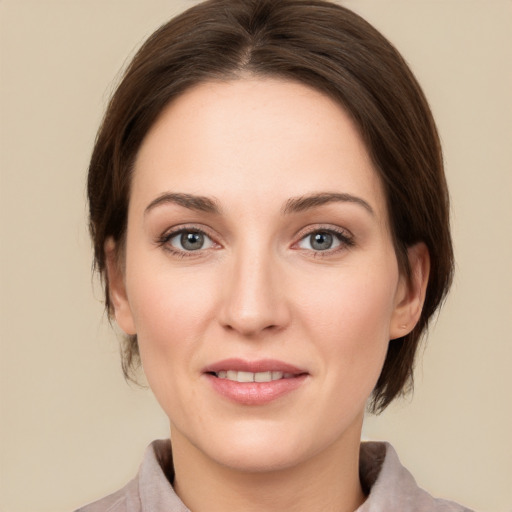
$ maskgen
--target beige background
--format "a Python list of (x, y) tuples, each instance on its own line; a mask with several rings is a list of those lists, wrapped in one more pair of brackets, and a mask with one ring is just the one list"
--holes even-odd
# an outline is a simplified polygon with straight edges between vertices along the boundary
[[(152, 439), (167, 435), (166, 420), (149, 392), (126, 386), (119, 370), (116, 338), (102, 315), (99, 288), (90, 277), (90, 247), (85, 226), (85, 172), (97, 125), (118, 71), (129, 54), (161, 23), (192, 2), (173, 0), (0, 0), (1, 288), (1, 357), (0, 512), (66, 511), (121, 487), (135, 472), (145, 447)], [(365, 428), (366, 437), (390, 440), (421, 485), (433, 492), (462, 502), (480, 511), (512, 512), (512, 371), (512, 2), (507, 0), (351, 0), (344, 2), (376, 25), (399, 47), (424, 86), (436, 116), (444, 144), (448, 176), (453, 200), (453, 226), (458, 265), (455, 287), (437, 324), (432, 328), (422, 364), (418, 366), (415, 399), (403, 401), (378, 418), (368, 418)]]

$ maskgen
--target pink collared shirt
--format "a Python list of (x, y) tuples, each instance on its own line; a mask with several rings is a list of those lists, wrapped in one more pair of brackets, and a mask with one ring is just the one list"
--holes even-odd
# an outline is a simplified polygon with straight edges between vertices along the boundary
[[(435, 498), (419, 487), (408, 470), (402, 466), (393, 447), (387, 443), (373, 442), (362, 442), (360, 453), (360, 477), (363, 489), (367, 494), (367, 500), (354, 512), (472, 512), (468, 509), (451, 501)], [(147, 448), (137, 476), (119, 491), (79, 509), (74, 512), (191, 512), (178, 497), (170, 483), (173, 479), (171, 445), (169, 440), (156, 440)], [(162, 468), (171, 468), (167, 472)]]

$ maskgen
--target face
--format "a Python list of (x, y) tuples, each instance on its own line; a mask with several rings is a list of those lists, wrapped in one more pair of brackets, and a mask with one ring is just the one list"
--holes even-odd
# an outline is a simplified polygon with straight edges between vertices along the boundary
[(118, 270), (110, 257), (109, 275), (117, 322), (126, 333), (137, 334), (144, 370), (154, 394), (169, 417), (175, 449), (189, 447), (197, 456), (226, 467), (248, 470), (286, 468), (358, 443), (365, 404), (380, 374), (389, 340), (407, 333), (402, 331), (411, 320), (411, 292), (398, 270), (381, 184), (354, 124), (342, 108), (322, 94), (299, 84), (284, 81), (244, 79), (225, 83), (205, 83), (190, 90), (165, 109), (145, 139), (136, 158), (129, 209), (124, 268)]

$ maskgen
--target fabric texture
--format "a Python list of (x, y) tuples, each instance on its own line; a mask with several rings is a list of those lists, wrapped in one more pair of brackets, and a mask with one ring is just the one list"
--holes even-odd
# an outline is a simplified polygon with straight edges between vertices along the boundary
[[(363, 490), (367, 495), (367, 500), (354, 512), (471, 512), (469, 509), (450, 501), (435, 498), (418, 486), (409, 471), (402, 466), (394, 449), (388, 443), (374, 442), (362, 442), (360, 452), (360, 478)], [(171, 483), (173, 479), (171, 444), (169, 440), (156, 440), (147, 448), (137, 476), (122, 489), (100, 500), (79, 509), (74, 512), (190, 512), (174, 491)]]

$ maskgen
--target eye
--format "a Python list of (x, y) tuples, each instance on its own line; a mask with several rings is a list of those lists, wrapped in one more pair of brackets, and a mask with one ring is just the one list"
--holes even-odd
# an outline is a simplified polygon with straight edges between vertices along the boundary
[(344, 246), (352, 246), (353, 242), (351, 238), (342, 233), (339, 233), (333, 230), (318, 230), (311, 232), (302, 238), (297, 244), (299, 248), (318, 252), (335, 250)]
[(165, 238), (165, 243), (169, 245), (173, 248), (179, 251), (190, 252), (211, 248), (215, 245), (211, 238), (203, 232), (198, 230), (181, 230), (179, 231), (168, 234)]

